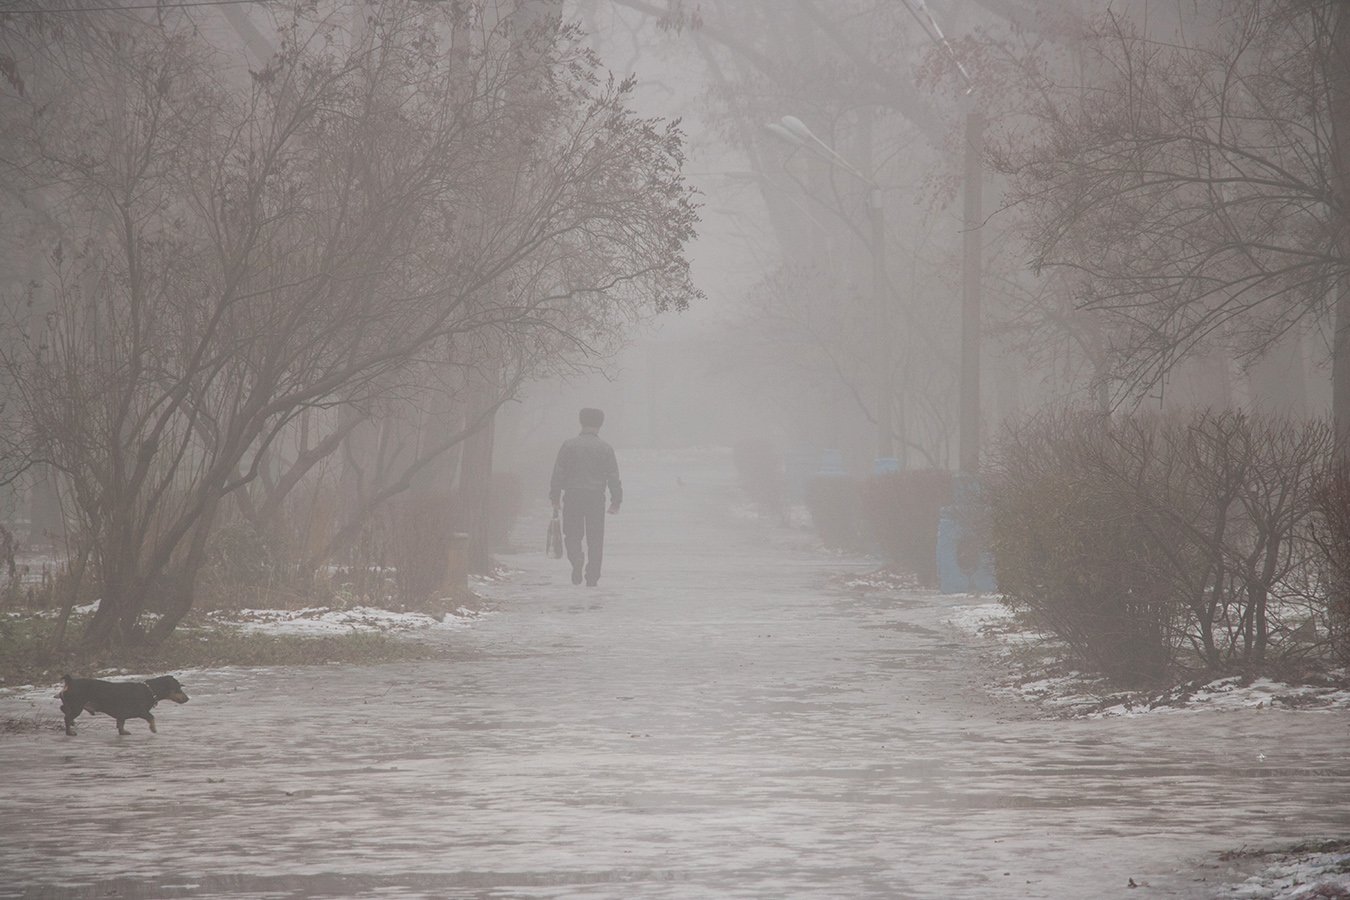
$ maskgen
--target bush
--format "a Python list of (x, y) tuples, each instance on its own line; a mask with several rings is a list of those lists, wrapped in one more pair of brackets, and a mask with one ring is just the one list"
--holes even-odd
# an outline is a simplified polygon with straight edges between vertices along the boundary
[(806, 492), (806, 503), (816, 530), (827, 546), (840, 549), (859, 549), (863, 543), (863, 530), (859, 493), (860, 483), (857, 479), (846, 476), (819, 476), (808, 481)]
[[(1049, 415), (1006, 437), (998, 449), (987, 484), (990, 519), (990, 541), (1005, 601), (1066, 642), (1083, 664), (1125, 684), (1163, 678), (1171, 661), (1169, 626), (1172, 613), (1166, 588), (1157, 579), (1147, 557), (1152, 544), (1144, 512), (1108, 473), (1123, 466), (1126, 460), (1116, 458), (1110, 423), (1094, 416)], [(1128, 480), (1127, 468), (1118, 474)]]
[(1008, 601), (1067, 642), (1091, 666), (1122, 682), (1164, 679), (1185, 668), (1251, 673), (1310, 653), (1303, 621), (1326, 605), (1326, 596), (1309, 589), (1313, 558), (1306, 533), (1330, 456), (1333, 438), (1327, 424), (1259, 420), (1234, 412), (1206, 412), (1187, 417), (1121, 417), (1063, 411), (1045, 415), (1003, 438), (995, 453), (990, 489), (992, 541), (1002, 589)]
[(873, 476), (864, 481), (861, 494), (862, 511), (868, 534), (887, 562), (915, 575), (921, 585), (932, 587), (938, 583), (936, 555), (938, 526), (941, 509), (952, 502), (952, 477), (950, 472), (939, 470), (914, 470)]
[(19, 574), (16, 556), (20, 549), (20, 545), (13, 532), (0, 524), (0, 569), (4, 570), (0, 578), (0, 606), (15, 605), (21, 598), (22, 583)]
[(773, 444), (766, 439), (751, 439), (738, 443), (733, 450), (733, 459), (742, 487), (753, 501), (770, 513), (782, 517), (784, 510), (785, 482), (783, 460)]
[(213, 531), (207, 550), (207, 557), (199, 576), (198, 588), (199, 604), (206, 608), (230, 608), (253, 603), (267, 594), (289, 568), (285, 561), (287, 548), (284, 543), (257, 530), (244, 518), (236, 517), (219, 526)]
[(1327, 598), (1325, 620), (1332, 650), (1342, 664), (1350, 664), (1350, 465), (1341, 464), (1329, 472), (1318, 492), (1316, 500), (1316, 516), (1310, 529), (1310, 536), (1318, 552), (1321, 569), (1319, 583)]
[(387, 548), (388, 558), (394, 569), (398, 598), (402, 605), (414, 608), (423, 608), (441, 596), (446, 577), (451, 536), (456, 530), (453, 499), (449, 495), (412, 492), (406, 492), (390, 509), (393, 538)]

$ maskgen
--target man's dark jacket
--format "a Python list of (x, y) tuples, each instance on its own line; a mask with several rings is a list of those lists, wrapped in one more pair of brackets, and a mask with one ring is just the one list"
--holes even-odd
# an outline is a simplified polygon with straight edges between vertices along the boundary
[(611, 504), (618, 506), (622, 501), (622, 488), (614, 449), (594, 432), (584, 431), (579, 435), (564, 442), (559, 451), (551, 479), (550, 499), (555, 505), (559, 502), (563, 491), (592, 491), (602, 495), (608, 486)]

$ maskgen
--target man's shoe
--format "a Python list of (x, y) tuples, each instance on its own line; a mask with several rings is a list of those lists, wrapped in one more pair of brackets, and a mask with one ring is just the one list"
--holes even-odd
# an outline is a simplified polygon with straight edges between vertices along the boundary
[(597, 580), (592, 580), (588, 579), (585, 584), (589, 587), (593, 587), (597, 586)]
[(571, 577), (572, 584), (577, 585), (581, 585), (583, 578), (583, 569), (581, 565), (574, 565)]

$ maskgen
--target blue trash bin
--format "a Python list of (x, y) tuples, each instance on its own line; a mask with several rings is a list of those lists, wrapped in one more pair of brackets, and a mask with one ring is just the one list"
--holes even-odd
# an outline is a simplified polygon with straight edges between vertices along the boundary
[(981, 503), (979, 481), (971, 476), (959, 476), (953, 480), (954, 504), (941, 509), (938, 527), (937, 558), (940, 590), (944, 593), (992, 593), (997, 591), (992, 554), (987, 548), (979, 545), (979, 536), (966, 524), (973, 513), (972, 506)]

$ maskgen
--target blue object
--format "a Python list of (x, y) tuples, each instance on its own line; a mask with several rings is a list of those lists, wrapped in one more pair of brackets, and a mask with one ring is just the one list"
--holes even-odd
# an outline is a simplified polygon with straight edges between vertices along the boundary
[(942, 593), (992, 593), (997, 591), (992, 554), (978, 543), (978, 537), (962, 520), (961, 507), (955, 505), (942, 508), (938, 525), (937, 560), (940, 589)]
[(894, 474), (899, 472), (899, 462), (898, 458), (892, 457), (876, 457), (873, 463), (873, 475), (879, 475)]

